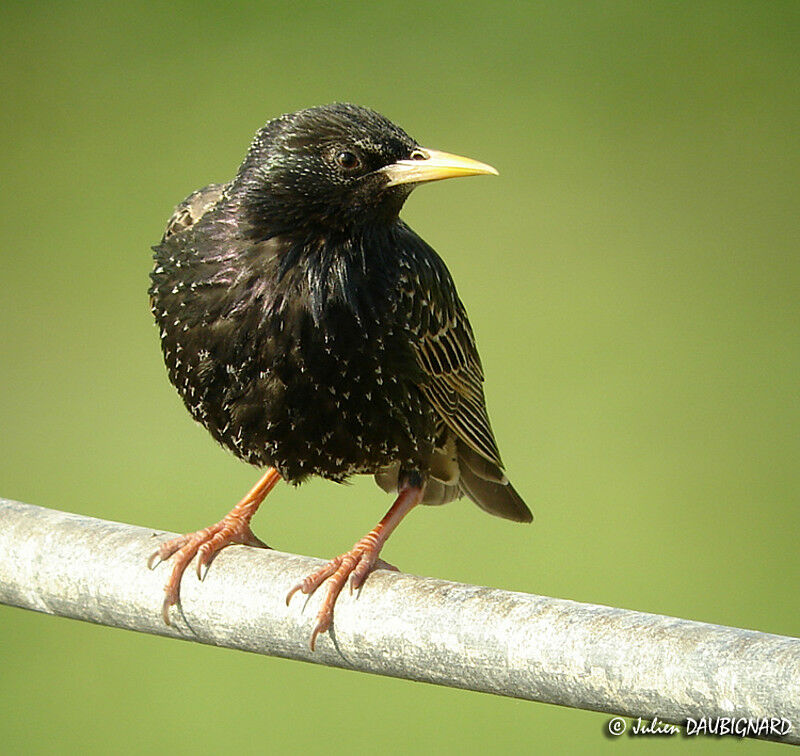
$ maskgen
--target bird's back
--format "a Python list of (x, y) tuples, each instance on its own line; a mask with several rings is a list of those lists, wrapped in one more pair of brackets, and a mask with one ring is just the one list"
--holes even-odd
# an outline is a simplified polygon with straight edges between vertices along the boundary
[(215, 207), (220, 200), (226, 186), (225, 184), (210, 184), (192, 193), (176, 207), (166, 226), (162, 239), (163, 241), (172, 236), (183, 232), (195, 225), (204, 215)]

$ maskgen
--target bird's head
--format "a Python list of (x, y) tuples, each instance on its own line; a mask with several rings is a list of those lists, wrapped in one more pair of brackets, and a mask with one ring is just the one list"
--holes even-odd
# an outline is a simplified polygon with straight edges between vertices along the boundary
[(235, 182), (241, 205), (255, 234), (311, 233), (350, 229), (360, 225), (394, 221), (412, 188), (420, 183), (452, 177), (497, 172), (493, 167), (470, 159), (422, 147), (403, 130), (375, 111), (351, 104), (334, 104), (302, 110), (273, 119), (257, 133)]

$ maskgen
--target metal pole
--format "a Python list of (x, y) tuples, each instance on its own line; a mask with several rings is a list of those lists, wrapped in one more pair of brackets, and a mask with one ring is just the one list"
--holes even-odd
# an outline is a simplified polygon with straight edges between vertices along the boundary
[(288, 588), (321, 563), (317, 559), (239, 546), (223, 550), (201, 584), (188, 569), (182, 585), (182, 613), (175, 611), (173, 627), (165, 626), (160, 615), (167, 564), (148, 571), (145, 559), (168, 534), (0, 499), (0, 603), (117, 627), (276, 656), (585, 709), (683, 724), (688, 717), (785, 718), (793, 727), (783, 742), (800, 743), (800, 639), (638, 612), (383, 571), (373, 573), (359, 595), (339, 597), (332, 631), (319, 637), (315, 653), (307, 645), (321, 596), (295, 596), (288, 608), (284, 601)]

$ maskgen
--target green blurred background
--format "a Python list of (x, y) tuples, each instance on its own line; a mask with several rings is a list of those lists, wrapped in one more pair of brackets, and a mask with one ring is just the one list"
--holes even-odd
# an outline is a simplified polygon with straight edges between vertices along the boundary
[[(800, 633), (798, 548), (800, 472), (799, 50), (800, 6), (797, 2), (427, 3), (4, 3), (2, 27), (2, 321), (0, 495), (63, 510), (181, 532), (217, 520), (256, 479), (256, 473), (216, 446), (191, 420), (167, 381), (146, 297), (151, 252), (174, 205), (195, 188), (232, 177), (257, 127), (283, 111), (346, 99), (380, 109), (426, 145), (471, 156), (498, 166), (501, 178), (448, 182), (416, 191), (403, 217), (445, 257), (469, 309), (485, 363), (490, 414), (512, 479), (536, 512), (532, 528), (490, 518), (465, 501), (415, 512), (391, 539), (385, 556), (408, 572), (793, 635)], [(604, 738), (607, 716), (358, 674), (129, 633), (2, 607), (0, 611), (0, 750), (15, 752), (345, 752), (365, 746), (383, 752), (618, 752), (632, 749), (726, 753), (734, 741)], [(256, 519), (255, 531), (281, 550), (330, 557), (348, 547), (382, 516), (390, 500), (367, 479), (347, 488), (319, 481), (275, 492)], [(753, 753), (776, 746), (749, 742), (736, 747)]]

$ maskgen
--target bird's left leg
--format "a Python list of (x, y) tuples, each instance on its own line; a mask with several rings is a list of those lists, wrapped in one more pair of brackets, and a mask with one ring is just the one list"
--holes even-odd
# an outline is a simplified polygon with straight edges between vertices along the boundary
[(378, 525), (354, 545), (350, 551), (333, 559), (292, 588), (287, 595), (286, 602), (288, 606), (293, 595), (298, 591), (308, 595), (313, 593), (326, 579), (330, 579), (322, 606), (317, 616), (317, 623), (311, 636), (310, 647), (314, 650), (317, 636), (328, 630), (332, 622), (334, 606), (341, 591), (349, 578), (351, 590), (358, 589), (363, 583), (368, 574), (376, 567), (381, 549), (388, 538), (406, 514), (423, 500), (425, 481), (418, 472), (402, 475), (397, 499)]

